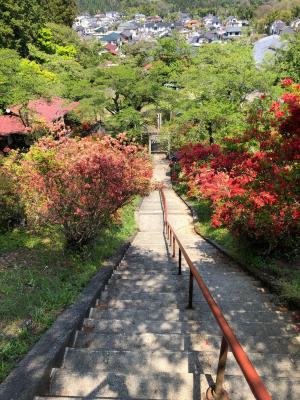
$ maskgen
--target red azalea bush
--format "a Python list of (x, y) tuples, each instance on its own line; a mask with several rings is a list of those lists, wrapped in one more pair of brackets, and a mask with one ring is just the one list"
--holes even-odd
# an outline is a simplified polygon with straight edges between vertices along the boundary
[(83, 139), (62, 138), (58, 141), (51, 138), (43, 138), (33, 145), (20, 162), (18, 168), (19, 192), (24, 205), (27, 217), (30, 222), (39, 225), (46, 222), (59, 225), (63, 228), (68, 243), (74, 245), (82, 245), (94, 237), (115, 212), (135, 195), (143, 195), (148, 192), (152, 173), (151, 165), (147, 155), (143, 149), (135, 145), (127, 143), (123, 134), (116, 139), (107, 136), (101, 139), (88, 137)]
[(254, 240), (267, 247), (269, 252), (277, 247), (287, 248), (291, 249), (299, 244), (300, 220), (300, 170), (299, 166), (300, 156), (300, 87), (289, 80), (284, 80), (283, 84), (289, 91), (281, 96), (280, 101), (272, 101), (264, 96), (258, 100), (249, 115), (249, 129), (239, 138), (225, 140), (223, 147), (216, 145), (210, 146), (203, 144), (189, 145), (181, 149), (177, 154), (181, 180), (188, 185), (189, 195), (210, 200), (213, 208), (213, 223), (215, 227), (224, 226), (235, 234)]

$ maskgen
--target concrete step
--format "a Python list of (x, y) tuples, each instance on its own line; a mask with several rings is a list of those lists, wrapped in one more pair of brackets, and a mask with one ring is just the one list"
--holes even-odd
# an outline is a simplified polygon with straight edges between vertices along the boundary
[[(140, 263), (140, 268), (134, 271), (130, 271), (129, 265), (127, 268), (119, 266), (114, 272), (114, 276), (118, 275), (123, 277), (123, 279), (137, 279), (141, 278), (155, 275), (156, 276), (164, 277), (167, 279), (171, 276), (178, 276), (178, 265), (171, 261), (168, 267), (166, 268), (167, 274), (162, 273), (158, 273), (157, 268), (153, 270), (148, 269), (143, 267), (143, 263)], [(203, 271), (200, 269), (201, 276), (204, 278), (209, 277), (213, 279), (220, 279), (218, 280), (226, 279), (243, 278), (253, 280), (249, 277), (244, 273), (238, 272), (231, 272), (217, 271), (216, 273), (210, 270)], [(189, 276), (189, 271), (186, 267), (182, 272), (183, 276)]]
[[(176, 280), (174, 279), (170, 282), (158, 282), (152, 279), (141, 281), (121, 280), (117, 280), (111, 279), (109, 283), (109, 288), (115, 288), (121, 290), (130, 290), (134, 291), (143, 289), (146, 290), (158, 290), (162, 292), (172, 291), (180, 289), (183, 290), (187, 290), (189, 283), (187, 279), (183, 279), (177, 278)], [(217, 291), (222, 292), (228, 292), (229, 288), (228, 287), (232, 283), (230, 281), (224, 282), (220, 285), (219, 281), (215, 281), (205, 280), (205, 283), (211, 292)], [(264, 291), (262, 288), (253, 284), (249, 287), (249, 282), (239, 282), (239, 286), (235, 286), (234, 292), (238, 291), (239, 293), (243, 291), (247, 293), (254, 293), (258, 290), (259, 292)]]
[[(148, 372), (146, 375), (138, 374), (121, 374), (116, 372), (102, 373), (98, 371), (87, 372), (83, 375), (79, 373), (70, 373), (69, 371), (57, 370), (54, 375), (51, 385), (50, 391), (52, 395), (61, 396), (77, 396), (82, 399), (95, 399), (99, 398), (112, 399), (142, 399), (165, 400), (190, 400), (194, 398), (195, 386), (192, 374), (173, 374), (163, 373), (157, 374)], [(200, 394), (199, 384), (196, 391)]]
[[(104, 310), (97, 308), (91, 308), (89, 318), (99, 319), (114, 320), (131, 319), (137, 323), (145, 320), (145, 315), (146, 313), (149, 320), (181, 321), (189, 321), (193, 320), (205, 323), (208, 321), (215, 321), (215, 318), (210, 310), (203, 311), (186, 309), (179, 310), (178, 308), (164, 307), (164, 308), (153, 310), (137, 309), (139, 308), (121, 310), (117, 309), (112, 309)], [(263, 311), (235, 311), (224, 311), (223, 314), (229, 323), (233, 321), (242, 322), (271, 322), (275, 324), (279, 322), (284, 322), (288, 323), (292, 321), (286, 313)]]
[[(89, 318), (97, 319), (102, 320), (128, 319), (132, 318), (133, 321), (140, 322), (144, 320), (146, 315), (145, 309), (129, 309), (121, 310), (117, 309), (107, 310), (102, 310), (98, 308), (91, 308)], [(151, 320), (179, 321), (183, 318), (179, 309), (164, 307), (166, 308), (161, 309), (151, 310), (151, 312), (147, 310), (147, 318)]]
[(166, 273), (177, 272), (178, 267), (174, 264), (170, 264), (168, 263), (164, 264), (163, 262), (153, 261), (150, 266), (149, 264), (148, 266), (143, 262), (143, 258), (140, 258), (142, 259), (135, 263), (133, 261), (130, 266), (124, 265), (125, 264), (120, 264), (117, 269), (117, 271), (130, 271), (132, 275), (133, 274), (142, 274), (146, 273), (151, 272), (159, 273), (163, 275)]
[[(68, 396), (66, 397), (60, 397), (60, 400), (81, 399), (99, 399), (103, 398), (107, 399), (130, 400), (128, 399), (184, 400), (199, 399), (204, 400), (207, 387), (214, 381), (215, 376), (184, 374), (171, 375), (166, 373), (162, 374), (151, 374), (146, 376), (138, 375), (126, 375), (113, 373), (103, 374), (90, 374), (84, 377), (62, 371), (57, 371), (50, 391), (57, 396)], [(279, 378), (277, 379), (265, 379), (264, 381), (272, 396), (272, 400), (299, 400), (300, 386), (300, 381), (289, 378)], [(254, 398), (245, 379), (240, 376), (235, 376), (225, 375), (225, 380), (224, 387), (228, 392), (231, 399), (238, 400), (253, 400)], [(49, 397), (36, 397), (35, 400), (53, 400), (58, 398), (51, 396)]]
[[(105, 301), (113, 298), (120, 300), (134, 300), (157, 301), (162, 302), (166, 304), (173, 303), (182, 304), (187, 301), (188, 293), (173, 293), (169, 292), (165, 293), (150, 293), (143, 291), (122, 291), (118, 292), (117, 290), (113, 291), (104, 290), (101, 295), (101, 300)], [(244, 299), (243, 293), (230, 293), (222, 294), (218, 293), (213, 296), (217, 302), (226, 301), (240, 302), (243, 297)], [(206, 301), (200, 292), (200, 289), (195, 288), (194, 292), (193, 299), (197, 301)], [(262, 302), (268, 301), (272, 300), (273, 296), (265, 293), (260, 295), (260, 298)]]
[[(204, 351), (219, 351), (222, 336), (217, 334), (213, 335), (201, 334), (183, 334), (167, 333), (163, 334), (151, 333), (132, 334), (120, 333), (106, 333), (78, 331), (76, 334), (74, 346), (79, 348), (104, 349), (127, 350), (143, 349), (161, 351), (169, 350)], [(265, 356), (272, 353), (295, 358), (300, 357), (299, 350), (299, 336), (287, 335), (283, 337), (269, 336), (237, 336), (246, 353), (261, 353)]]
[[(123, 280), (127, 285), (131, 282), (140, 284), (147, 283), (171, 283), (175, 282), (188, 281), (189, 274), (187, 273), (181, 275), (175, 274), (165, 276), (162, 274), (155, 275), (147, 274), (140, 274), (140, 273), (128, 275), (121, 274), (116, 271), (111, 277), (110, 281), (123, 283)], [(247, 277), (247, 275), (243, 276), (237, 276), (232, 274), (224, 276), (222, 278), (214, 276), (210, 274), (204, 274), (203, 278), (207, 284), (219, 285), (225, 280), (231, 281), (235, 285), (253, 284), (255, 286), (261, 286), (259, 282), (253, 278)]]
[(160, 373), (164, 372), (173, 373), (189, 373), (195, 371), (195, 362), (194, 353), (190, 352), (172, 351), (157, 352), (151, 351), (134, 351), (102, 350), (66, 348), (62, 368), (80, 374), (84, 374), (88, 371), (98, 372), (112, 372), (125, 373), (146, 374), (150, 371), (154, 373)]
[(187, 341), (188, 337), (178, 334), (158, 334), (150, 333), (130, 335), (124, 334), (102, 334), (98, 332), (94, 333), (90, 333), (81, 331), (76, 332), (74, 347), (81, 348), (102, 349), (125, 350), (145, 349), (149, 350), (162, 351), (170, 350), (172, 351), (185, 350), (185, 340)]
[[(159, 287), (144, 287), (142, 286), (132, 287), (132, 289), (113, 284), (108, 284), (102, 296), (104, 299), (106, 294), (109, 298), (124, 298), (124, 296), (129, 295), (128, 298), (131, 298), (134, 294), (135, 296), (142, 295), (155, 296), (160, 297), (169, 294), (171, 299), (172, 297), (177, 296), (178, 301), (182, 301), (188, 297), (188, 285), (187, 283), (183, 285), (179, 284), (175, 286), (173, 285), (167, 285)], [(245, 298), (249, 301), (259, 299), (260, 294), (266, 295), (266, 294), (252, 288), (248, 290), (238, 288), (234, 289), (229, 292), (228, 288), (208, 288), (217, 302), (218, 299), (222, 300), (241, 301), (241, 299)], [(193, 298), (201, 300), (203, 299), (202, 293), (199, 287), (195, 283)]]
[[(164, 308), (172, 309), (176, 308), (182, 310), (186, 310), (186, 304), (169, 303), (167, 308), (166, 304), (158, 301), (128, 300), (116, 300), (112, 299), (107, 302), (103, 302), (99, 299), (98, 299), (95, 307), (101, 309), (115, 309), (124, 310), (129, 308), (133, 310), (138, 309), (143, 309), (147, 311), (153, 311)], [(276, 311), (278, 308), (273, 304), (269, 302), (263, 302), (255, 301), (242, 303), (244, 302), (221, 301), (220, 307), (225, 311), (238, 311), (242, 312), (253, 311)], [(209, 306), (205, 301), (199, 302), (194, 301), (193, 306), (194, 310), (198, 310), (200, 312), (207, 312), (210, 310)]]
[[(83, 331), (92, 331), (106, 333), (120, 333), (122, 332), (130, 334), (147, 333), (170, 333), (189, 334), (193, 333), (208, 334), (216, 334), (221, 335), (220, 329), (214, 321), (208, 321), (204, 322), (194, 321), (185, 322), (179, 321), (158, 321), (154, 320), (134, 321), (133, 319), (119, 320), (106, 320), (84, 319)], [(240, 323), (232, 322), (231, 326), (234, 332), (238, 332), (239, 337), (246, 336), (273, 336), (277, 337), (283, 335), (290, 334), (295, 335), (299, 333), (297, 324), (287, 324), (283, 322), (279, 322), (275, 324), (271, 322), (267, 323)]]

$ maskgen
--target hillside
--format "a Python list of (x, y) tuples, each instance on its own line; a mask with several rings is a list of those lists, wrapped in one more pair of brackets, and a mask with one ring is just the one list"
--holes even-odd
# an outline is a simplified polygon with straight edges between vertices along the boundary
[(166, 14), (170, 12), (183, 11), (200, 12), (221, 12), (227, 14), (232, 12), (241, 13), (243, 10), (249, 13), (249, 11), (252, 15), (258, 5), (266, 2), (262, 0), (196, 0), (192, 2), (188, 0), (153, 0), (149, 1), (145, 0), (140, 1), (134, 0), (78, 0), (78, 5), (80, 10), (93, 12), (102, 11), (109, 11), (113, 10), (118, 11), (138, 11), (147, 14), (159, 13), (160, 14)]

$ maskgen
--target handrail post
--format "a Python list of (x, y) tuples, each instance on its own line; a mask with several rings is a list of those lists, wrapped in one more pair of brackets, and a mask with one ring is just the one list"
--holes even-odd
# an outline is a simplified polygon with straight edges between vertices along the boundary
[(182, 273), (182, 255), (181, 250), (179, 247), (178, 258), (178, 275), (181, 275)]
[(206, 395), (206, 399), (209, 400), (229, 400), (228, 394), (223, 388), (224, 379), (227, 359), (228, 351), (228, 343), (225, 337), (223, 336), (221, 344), (219, 359), (217, 370), (216, 382), (214, 386), (208, 388)]
[(175, 248), (176, 244), (174, 234), (173, 237), (173, 241), (172, 242), (173, 246), (172, 257), (175, 258)]
[(192, 309), (193, 307), (193, 285), (194, 277), (192, 271), (190, 270), (189, 287), (189, 296), (188, 307), (186, 308)]

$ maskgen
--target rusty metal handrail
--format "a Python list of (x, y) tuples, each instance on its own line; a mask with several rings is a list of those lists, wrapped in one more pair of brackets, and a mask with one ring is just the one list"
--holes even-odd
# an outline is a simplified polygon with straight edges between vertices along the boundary
[(257, 400), (271, 400), (272, 398), (258, 374), (225, 318), (220, 308), (214, 299), (199, 273), (177, 236), (173, 228), (168, 221), (168, 213), (166, 199), (163, 189), (160, 189), (160, 193), (163, 207), (164, 226), (167, 237), (172, 248), (172, 256), (175, 257), (176, 253), (176, 241), (178, 246), (178, 259), (179, 265), (178, 274), (181, 275), (182, 263), (182, 254), (184, 257), (190, 270), (189, 291), (189, 296), (188, 307), (192, 309), (193, 295), (193, 281), (195, 279), (217, 322), (223, 334), (217, 371), (216, 384), (212, 387), (208, 388), (206, 396), (207, 400), (224, 400), (229, 399), (228, 395), (223, 388), (223, 386), (228, 350), (229, 346), (253, 394)]

